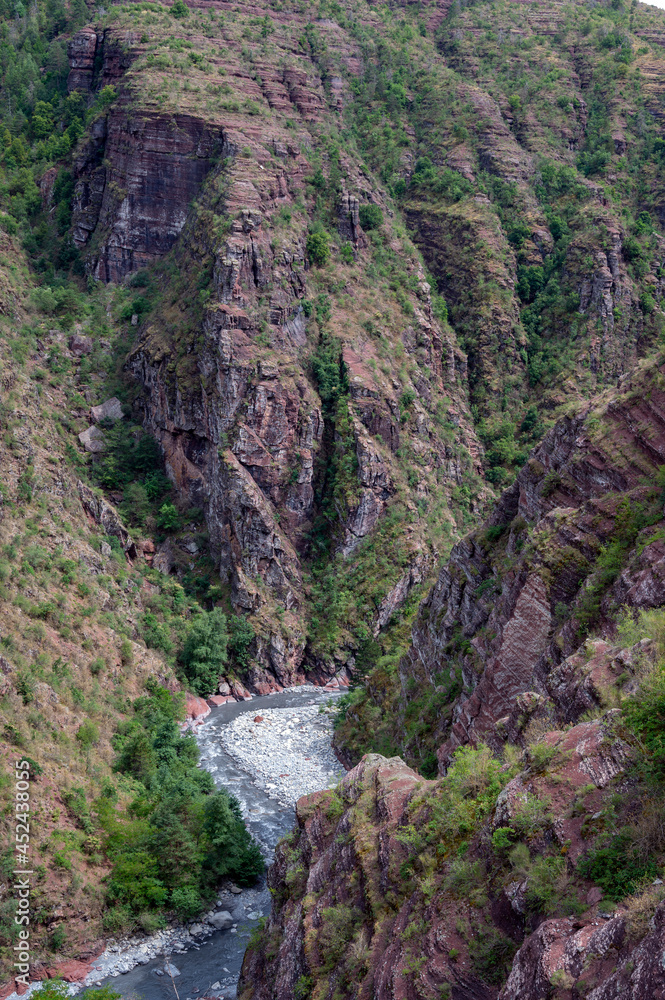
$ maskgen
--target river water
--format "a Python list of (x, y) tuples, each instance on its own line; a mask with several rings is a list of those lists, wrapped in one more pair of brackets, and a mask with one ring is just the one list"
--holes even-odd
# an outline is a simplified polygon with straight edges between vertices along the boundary
[[(204, 995), (233, 1000), (236, 996), (238, 978), (248, 940), (261, 915), (269, 915), (271, 898), (264, 879), (254, 888), (232, 895), (226, 890), (219, 893), (224, 909), (230, 910), (238, 926), (235, 933), (230, 930), (216, 932), (186, 953), (173, 953), (169, 961), (180, 971), (179, 977), (158, 976), (156, 970), (164, 970), (164, 957), (157, 958), (124, 974), (103, 980), (124, 997), (149, 1000), (193, 1000)], [(261, 714), (261, 709), (297, 708), (330, 702), (331, 693), (306, 688), (293, 690), (243, 703), (231, 703), (213, 708), (209, 717), (196, 731), (203, 766), (212, 774), (216, 784), (234, 794), (240, 802), (247, 827), (260, 844), (268, 863), (272, 860), (277, 842), (290, 831), (295, 822), (294, 803), (287, 808), (255, 784), (254, 776), (244, 770), (218, 745), (222, 729), (243, 713)]]

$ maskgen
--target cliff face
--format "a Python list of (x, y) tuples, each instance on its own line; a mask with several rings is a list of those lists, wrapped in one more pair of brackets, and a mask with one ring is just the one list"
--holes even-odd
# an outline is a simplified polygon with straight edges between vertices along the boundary
[[(613, 714), (544, 736), (538, 761), (535, 750), (518, 765), (492, 763), (487, 751), (465, 752), (444, 779), (426, 783), (399, 759), (367, 755), (345, 778), (336, 792), (324, 792), (298, 801), (296, 830), (281, 844), (269, 876), (274, 908), (258, 942), (250, 947), (244, 961), (240, 989), (241, 1000), (342, 996), (386, 998), (448, 997), (457, 1000), (538, 1000), (541, 996), (606, 998), (656, 996), (664, 983), (660, 955), (664, 903), (657, 886), (646, 891), (639, 905), (608, 913), (600, 890), (578, 876), (578, 862), (599, 833), (589, 818), (604, 815), (614, 788), (625, 787), (625, 771), (636, 751), (618, 735)], [(546, 889), (539, 880), (547, 868), (557, 884)], [(509, 830), (510, 858), (498, 845)], [(532, 819), (520, 827), (528, 807)]]
[[(415, 675), (420, 683), (433, 683), (447, 668), (461, 668), (465, 692), (456, 703), (450, 723), (444, 725), (439, 760), (445, 763), (454, 748), (470, 741), (493, 740), (497, 720), (510, 713), (518, 693), (533, 689), (556, 699), (556, 666), (574, 651), (587, 628), (611, 621), (622, 605), (640, 608), (659, 607), (665, 600), (661, 571), (662, 489), (653, 485), (665, 454), (663, 368), (656, 364), (623, 381), (622, 391), (594, 411), (561, 421), (543, 440), (510, 490), (505, 492), (486, 525), (457, 546), (421, 609), (410, 652), (402, 666), (402, 682)], [(565, 697), (557, 707), (563, 721), (567, 707)]]
[[(443, 317), (437, 318), (423, 267), (387, 202), (385, 191), (365, 172), (355, 151), (334, 145), (335, 90), (328, 93), (308, 54), (293, 55), (290, 38), (299, 17), (286, 13), (272, 24), (270, 54), (256, 46), (249, 66), (244, 52), (243, 15), (213, 29), (203, 20), (154, 26), (144, 35), (123, 24), (82, 32), (70, 43), (71, 85), (83, 89), (114, 82), (119, 96), (111, 110), (97, 117), (75, 159), (74, 238), (95, 277), (116, 282), (151, 264), (157, 284), (175, 283), (143, 320), (126, 368), (142, 388), (136, 404), (163, 449), (169, 473), (184, 500), (203, 510), (222, 584), (234, 609), (252, 614), (257, 633), (252, 684), (290, 683), (303, 677), (303, 665), (326, 677), (345, 671), (362, 641), (383, 627), (433, 571), (440, 550), (457, 531), (456, 519), (446, 512), (453, 490), (465, 489), (467, 512), (482, 502), (480, 453), (466, 401), (466, 361)], [(340, 62), (357, 72), (358, 42), (330, 23)], [(333, 256), (326, 269), (312, 265), (307, 235), (327, 225), (326, 253)], [(380, 208), (377, 229), (362, 231), (360, 203)], [(186, 84), (174, 83), (169, 68), (181, 70)], [(216, 35), (229, 43), (220, 59)], [(185, 52), (186, 59), (154, 52)]]
[[(183, 500), (203, 508), (215, 560), (232, 606), (256, 617), (259, 670), (281, 679), (300, 677), (303, 664), (328, 676), (387, 651), (383, 635), (461, 531), (472, 525), (486, 498), (478, 473), (497, 486), (511, 478), (561, 406), (600, 390), (651, 349), (658, 332), (663, 245), (657, 220), (658, 169), (649, 153), (655, 139), (642, 109), (657, 113), (662, 66), (658, 47), (643, 53), (638, 38), (654, 36), (659, 17), (642, 11), (611, 34), (609, 21), (587, 26), (539, 4), (459, 10), (445, 3), (405, 4), (388, 16), (375, 4), (336, 8), (314, 19), (297, 5), (245, 7), (219, 1), (179, 19), (117, 9), (71, 39), (69, 88), (96, 97), (111, 85), (117, 98), (93, 120), (74, 157), (73, 235), (89, 273), (104, 281), (154, 281), (161, 291), (147, 306), (137, 290), (137, 341), (127, 367), (142, 389), (135, 403), (160, 441)], [(521, 584), (510, 598), (527, 630), (544, 595), (532, 579), (520, 603)], [(538, 621), (526, 677), (549, 626), (544, 610)], [(405, 221), (436, 283), (435, 296), (401, 221)], [(332, 349), (339, 352), (339, 386), (327, 385)], [(320, 229), (326, 246), (318, 264), (310, 248)], [(643, 180), (640, 194), (629, 180), (637, 170)], [(603, 178), (622, 194), (608, 199)]]
[(153, 112), (134, 115), (125, 109), (110, 112), (106, 120), (95, 128), (91, 140), (76, 159), (75, 172), (78, 177), (73, 216), (73, 240), (78, 249), (87, 249), (93, 235), (97, 244), (93, 274), (98, 279), (117, 282), (163, 256), (174, 244), (186, 221), (190, 203), (197, 193), (215, 157), (229, 154), (230, 148), (223, 132), (190, 115), (176, 115), (166, 120)]
[[(569, 702), (569, 690), (560, 690), (562, 663), (573, 654), (590, 630), (612, 635), (613, 624), (622, 607), (641, 609), (660, 607), (665, 600), (662, 572), (663, 511), (659, 469), (665, 454), (663, 375), (662, 361), (646, 364), (595, 407), (559, 421), (532, 454), (511, 488), (504, 492), (487, 522), (456, 545), (418, 614), (409, 651), (399, 666), (400, 695), (396, 703), (390, 690), (377, 693), (378, 677), (368, 681), (375, 697), (350, 708), (337, 740), (351, 762), (357, 738), (367, 725), (366, 711), (375, 711), (376, 695), (385, 702), (384, 718), (395, 742), (421, 761), (434, 749), (443, 770), (458, 746), (482, 741), (499, 750), (507, 739), (501, 726), (523, 692), (537, 692), (552, 708), (551, 721), (562, 725), (578, 718)], [(425, 709), (429, 713), (427, 732), (416, 734), (409, 720)], [(604, 703), (600, 694), (593, 704)]]

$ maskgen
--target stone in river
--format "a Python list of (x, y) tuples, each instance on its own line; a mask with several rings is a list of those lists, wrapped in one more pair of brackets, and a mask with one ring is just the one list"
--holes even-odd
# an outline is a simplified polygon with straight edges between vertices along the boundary
[(217, 930), (225, 930), (232, 926), (233, 922), (233, 918), (230, 912), (226, 911), (222, 911), (213, 914), (207, 918), (207, 923)]
[(234, 884), (233, 884), (229, 886), (229, 891), (234, 894), (240, 894), (243, 890)]
[(174, 978), (181, 975), (180, 971), (173, 965), (167, 962), (164, 967), (164, 972)]

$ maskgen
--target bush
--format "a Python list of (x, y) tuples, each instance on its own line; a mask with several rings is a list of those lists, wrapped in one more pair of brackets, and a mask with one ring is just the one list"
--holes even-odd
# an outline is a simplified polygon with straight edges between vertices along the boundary
[[(189, 684), (198, 695), (206, 696), (215, 690), (227, 660), (228, 631), (226, 617), (218, 607), (198, 617), (192, 625), (180, 655), (180, 659)], [(238, 631), (238, 643), (243, 644)]]
[(498, 931), (493, 927), (484, 927), (482, 933), (474, 936), (469, 943), (469, 955), (476, 970), (484, 981), (491, 984), (498, 985), (503, 982), (506, 977), (518, 946), (509, 938)]
[(375, 230), (384, 224), (383, 213), (380, 207), (374, 204), (365, 204), (360, 206), (359, 211), (359, 219), (361, 227), (367, 231)]
[(501, 855), (506, 854), (512, 847), (514, 843), (516, 835), (515, 831), (509, 827), (499, 827), (494, 832), (492, 836), (492, 848), (495, 853)]
[(185, 886), (174, 890), (171, 896), (171, 903), (178, 916), (184, 919), (190, 919), (198, 915), (203, 910), (203, 902), (197, 889), (193, 886)]
[(578, 871), (582, 876), (591, 880), (599, 886), (608, 900), (617, 902), (635, 891), (640, 882), (646, 878), (653, 879), (658, 876), (659, 870), (653, 858), (643, 859), (629, 832), (623, 832), (613, 837), (607, 844), (589, 852), (578, 864)]
[(177, 508), (171, 503), (166, 503), (161, 506), (157, 519), (157, 524), (158, 528), (164, 531), (171, 532), (178, 530), (180, 520)]
[(175, 0), (170, 9), (170, 13), (174, 18), (181, 19), (188, 17), (190, 10), (182, 0)]
[(307, 254), (314, 265), (319, 266), (323, 266), (329, 259), (331, 254), (328, 234), (324, 232), (315, 232), (310, 234), (307, 238), (306, 247)]
[(99, 742), (100, 736), (99, 728), (95, 723), (88, 719), (79, 726), (76, 736), (77, 740), (81, 745), (85, 749), (89, 748)]
[(247, 617), (243, 616), (231, 615), (228, 619), (228, 652), (240, 668), (246, 668), (249, 663), (249, 650), (255, 637), (255, 630)]

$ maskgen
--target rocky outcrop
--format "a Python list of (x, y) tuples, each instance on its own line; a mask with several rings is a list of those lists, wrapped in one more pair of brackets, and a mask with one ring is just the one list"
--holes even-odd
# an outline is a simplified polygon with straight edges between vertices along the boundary
[(146, 111), (137, 116), (123, 109), (113, 109), (104, 122), (98, 122), (88, 145), (77, 160), (73, 218), (74, 242), (83, 251), (94, 233), (100, 234), (90, 265), (95, 277), (107, 281), (117, 281), (164, 255), (174, 244), (185, 223), (191, 201), (198, 191), (216, 156), (233, 154), (224, 131), (189, 115), (162, 116)]
[(137, 547), (113, 506), (84, 483), (78, 480), (77, 487), (82, 507), (92, 519), (103, 528), (107, 535), (117, 538), (128, 558), (133, 559), (137, 557)]
[[(615, 733), (616, 716), (610, 713), (601, 720), (583, 723), (565, 732), (551, 732), (522, 759), (527, 766), (506, 783), (496, 764), (497, 779), (505, 784), (485, 819), (470, 804), (486, 780), (479, 760), (490, 760), (482, 750), (474, 761), (461, 757), (457, 771), (437, 782), (425, 782), (399, 759), (368, 754), (342, 781), (336, 792), (320, 792), (297, 803), (297, 827), (280, 845), (268, 877), (274, 905), (260, 942), (250, 945), (243, 966), (239, 995), (244, 1000), (289, 1000), (307, 986), (314, 996), (352, 982), (356, 996), (382, 1000), (450, 997), (460, 1000), (539, 1000), (557, 986), (595, 985), (598, 997), (614, 997), (609, 984), (627, 982), (631, 969), (629, 956), (643, 965), (632, 982), (649, 982), (657, 967), (653, 959), (660, 936), (649, 933), (640, 946), (627, 934), (625, 913), (610, 919), (598, 905), (603, 893), (582, 883), (572, 888), (577, 861), (589, 845), (590, 813), (601, 811), (611, 795), (612, 780), (624, 775), (633, 750)], [(528, 858), (546, 856), (557, 871), (560, 883), (585, 902), (577, 905), (580, 916), (545, 919), (533, 909), (537, 869)], [(512, 829), (512, 844), (520, 842), (521, 874), (512, 876), (489, 845), (492, 830), (503, 836)], [(528, 809), (534, 824), (528, 836), (517, 832)], [(464, 823), (465, 849), (458, 854), (460, 823)], [(584, 809), (569, 809), (572, 801), (584, 803)], [(660, 935), (659, 913), (653, 921)]]
[[(520, 692), (531, 691), (553, 699), (559, 721), (574, 721), (595, 700), (593, 678), (580, 669), (580, 658), (564, 660), (576, 651), (590, 616), (599, 625), (621, 606), (654, 607), (665, 602), (659, 536), (664, 523), (656, 492), (644, 484), (644, 472), (659, 465), (665, 455), (665, 397), (661, 388), (662, 370), (657, 365), (644, 367), (592, 419), (588, 413), (560, 421), (536, 449), (513, 485), (501, 498), (488, 523), (455, 547), (432, 592), (422, 606), (413, 635), (413, 647), (400, 668), (405, 695), (412, 677), (420, 684), (438, 684), (447, 672), (460, 667), (466, 690), (454, 704), (451, 722), (441, 720), (439, 757), (443, 767), (454, 748), (470, 741), (496, 739), (496, 721), (510, 714)], [(594, 568), (600, 551), (613, 542), (619, 563), (609, 581)], [(633, 527), (625, 497), (643, 513)]]
[(76, 34), (69, 42), (67, 46), (67, 52), (70, 68), (67, 84), (69, 93), (78, 90), (86, 93), (91, 90), (95, 66), (95, 59), (98, 43), (98, 36), (96, 30), (92, 28), (85, 28)]

